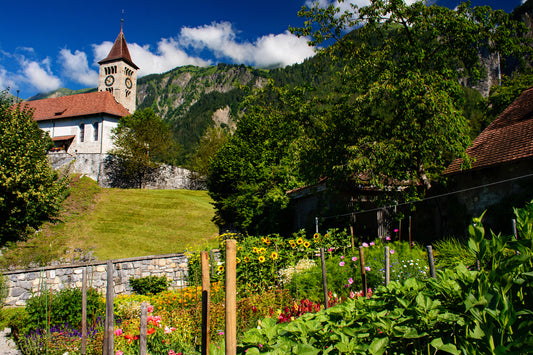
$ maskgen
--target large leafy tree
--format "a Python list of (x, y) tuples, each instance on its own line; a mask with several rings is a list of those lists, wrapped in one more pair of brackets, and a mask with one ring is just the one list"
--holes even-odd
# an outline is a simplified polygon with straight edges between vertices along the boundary
[(246, 109), (244, 116), (239, 119), (236, 132), (220, 148), (209, 166), (208, 188), (216, 209), (214, 221), (221, 227), (232, 228), (253, 233), (265, 233), (279, 231), (287, 217), (284, 211), (289, 202), (286, 191), (303, 183), (299, 176), (299, 153), (303, 134), (300, 123), (307, 114), (309, 107), (304, 89), (277, 88), (270, 85), (246, 99), (243, 105)]
[[(169, 126), (158, 116), (154, 112), (151, 108), (138, 110), (133, 114), (120, 119), (118, 125), (113, 131), (113, 136), (115, 148), (109, 153), (117, 159), (116, 164), (112, 164), (115, 174), (115, 180), (124, 180), (133, 179), (137, 187), (142, 188), (144, 183), (150, 178), (155, 169), (164, 163), (173, 163), (178, 151), (178, 147), (173, 137)], [(120, 186), (120, 182), (115, 181), (116, 184)]]
[[(408, 6), (401, 0), (372, 0), (369, 6), (359, 8), (353, 4), (350, 10), (343, 12), (334, 5), (324, 8), (317, 3), (313, 8), (304, 7), (299, 14), (307, 18), (304, 27), (292, 31), (301, 36), (310, 36), (312, 46), (335, 41), (331, 48), (320, 50), (330, 55), (334, 62), (342, 62), (345, 68), (338, 75), (337, 108), (342, 108), (343, 113), (337, 116), (341, 120), (351, 122), (351, 142), (346, 148), (347, 154), (329, 157), (329, 166), (339, 175), (352, 178), (363, 172), (374, 185), (383, 186), (393, 179), (422, 187), (422, 192), (430, 188), (433, 178), (437, 177), (453, 157), (463, 155), (468, 141), (467, 123), (463, 109), (464, 91), (459, 83), (461, 78), (476, 81), (486, 74), (478, 56), (483, 51), (499, 53), (502, 58), (509, 55), (521, 55), (527, 48), (523, 35), (524, 27), (511, 21), (506, 13), (485, 7), (471, 8), (465, 3), (452, 10), (437, 6), (427, 6), (421, 1)], [(346, 29), (358, 29), (343, 37)], [(324, 147), (317, 143), (315, 150), (323, 151)], [(327, 119), (336, 121), (334, 116)]]
[(48, 135), (40, 129), (34, 120), (32, 112), (21, 104), (14, 104), (3, 91), (0, 96), (0, 243), (3, 244), (8, 241), (15, 241), (22, 238), (28, 233), (36, 229), (45, 221), (56, 215), (66, 192), (66, 180), (58, 179), (58, 175), (52, 170), (46, 155), (52, 143)]

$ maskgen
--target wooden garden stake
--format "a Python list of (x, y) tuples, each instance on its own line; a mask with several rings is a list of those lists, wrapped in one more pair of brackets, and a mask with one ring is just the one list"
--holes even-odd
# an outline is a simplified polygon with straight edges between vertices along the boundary
[(400, 218), (399, 222), (399, 226), (398, 230), (399, 240), (401, 243), (401, 239), (402, 225), (402, 221)]
[(180, 271), (181, 279), (181, 305), (182, 311), (184, 308), (184, 272), (182, 271)]
[(516, 219), (512, 219), (512, 226), (513, 232), (515, 239), (519, 240), (518, 239), (517, 225), (516, 222), (517, 222)]
[(327, 287), (326, 268), (325, 261), (324, 248), (320, 248), (320, 252), (322, 268), (323, 291), (324, 299), (324, 308), (328, 310), (328, 291)]
[(236, 337), (236, 241), (232, 239), (226, 241), (226, 317), (225, 340), (225, 355), (235, 355), (237, 346)]
[(83, 269), (82, 280), (82, 333), (80, 351), (81, 354), (84, 355), (86, 354), (87, 340), (87, 269), (86, 267)]
[(114, 286), (113, 278), (114, 270), (114, 266), (111, 260), (107, 260), (107, 278), (106, 301), (106, 310), (105, 327), (104, 334), (103, 355), (114, 355), (114, 316), (113, 312)]
[(412, 248), (412, 228), (411, 230), (412, 225), (411, 220), (411, 216), (409, 216), (409, 225), (408, 229), (409, 235), (409, 246), (411, 250)]
[(364, 258), (364, 247), (360, 245), (359, 250), (360, 259), (361, 273), (362, 281), (363, 293), (364, 297), (367, 297), (367, 282), (365, 265)]
[(436, 278), (436, 274), (435, 269), (434, 260), (432, 246), (430, 245), (427, 246), (428, 258), (428, 262), (430, 270), (430, 274), (432, 278)]
[(147, 355), (147, 326), (148, 320), (147, 313), (147, 304), (146, 302), (142, 302), (141, 307), (140, 329), (139, 340), (139, 355)]
[(209, 255), (207, 251), (201, 251), (201, 266), (202, 288), (202, 342), (201, 351), (202, 355), (206, 355), (209, 354), (209, 349), (210, 341), (209, 337), (210, 329), (210, 284), (209, 261)]
[(388, 285), (390, 281), (390, 253), (389, 249), (391, 249), (387, 246), (385, 246), (385, 285)]

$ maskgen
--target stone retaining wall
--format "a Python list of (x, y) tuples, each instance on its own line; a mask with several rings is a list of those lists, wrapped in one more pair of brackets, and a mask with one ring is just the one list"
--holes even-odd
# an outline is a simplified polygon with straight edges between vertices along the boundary
[[(93, 262), (72, 264), (20, 270), (7, 271), (3, 273), (8, 285), (8, 294), (5, 302), (6, 306), (24, 306), (27, 299), (40, 290), (48, 289), (57, 291), (66, 288), (81, 288), (83, 269), (87, 267), (88, 286), (95, 288), (104, 294), (106, 289), (107, 280), (106, 261)], [(114, 268), (114, 285), (116, 295), (133, 293), (129, 283), (130, 277), (165, 276), (171, 281), (170, 289), (176, 289), (186, 285), (187, 279), (187, 257), (181, 253), (171, 254), (113, 260)]]

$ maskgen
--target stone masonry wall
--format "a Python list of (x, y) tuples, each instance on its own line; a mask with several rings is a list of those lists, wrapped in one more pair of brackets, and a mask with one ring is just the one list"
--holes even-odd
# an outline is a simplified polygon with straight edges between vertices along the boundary
[[(100, 293), (105, 294), (107, 280), (106, 261), (93, 262), (54, 266), (30, 269), (7, 271), (3, 273), (8, 285), (8, 294), (4, 304), (8, 306), (24, 306), (27, 299), (40, 290), (48, 289), (57, 291), (66, 288), (81, 288), (82, 282), (83, 269), (87, 268), (88, 287), (96, 288)], [(170, 254), (113, 260), (114, 268), (114, 287), (116, 295), (125, 294), (131, 294), (132, 290), (129, 284), (130, 277), (138, 278), (149, 276), (166, 276), (171, 282), (170, 289), (177, 289), (187, 285), (187, 257), (181, 253), (177, 254)]]

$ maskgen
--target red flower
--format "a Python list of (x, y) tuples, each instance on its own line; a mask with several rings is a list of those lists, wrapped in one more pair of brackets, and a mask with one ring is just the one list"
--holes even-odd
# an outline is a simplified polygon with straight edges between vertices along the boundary
[(147, 330), (147, 335), (150, 335), (154, 333), (155, 332), (155, 328), (151, 328)]

